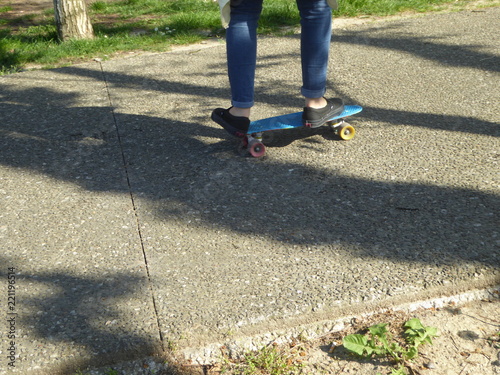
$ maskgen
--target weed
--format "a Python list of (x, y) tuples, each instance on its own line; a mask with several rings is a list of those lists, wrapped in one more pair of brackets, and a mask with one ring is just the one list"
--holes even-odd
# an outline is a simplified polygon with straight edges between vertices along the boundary
[(302, 365), (299, 360), (294, 359), (298, 352), (294, 351), (287, 352), (284, 348), (280, 348), (276, 345), (270, 345), (255, 351), (247, 352), (238, 363), (232, 363), (226, 358), (222, 367), (221, 374), (228, 373), (235, 375), (281, 375), (298, 373)]
[(388, 323), (376, 324), (368, 328), (369, 338), (367, 335), (353, 334), (346, 336), (343, 340), (343, 346), (348, 350), (362, 357), (370, 357), (374, 356), (381, 357), (390, 357), (396, 363), (397, 367), (392, 369), (391, 375), (402, 375), (406, 374), (406, 367), (412, 368), (410, 362), (418, 356), (418, 350), (419, 346), (426, 343), (432, 344), (432, 338), (437, 335), (437, 329), (433, 327), (427, 327), (422, 324), (418, 318), (412, 318), (404, 324), (404, 343), (402, 347), (398, 342), (394, 340), (387, 328)]
[(495, 333), (497, 334), (492, 335), (486, 339), (489, 344), (490, 345), (494, 348), (496, 349), (500, 349), (500, 332)]
[(167, 350), (171, 352), (175, 352), (178, 348), (178, 342), (174, 340), (170, 339), (166, 339), (166, 346)]

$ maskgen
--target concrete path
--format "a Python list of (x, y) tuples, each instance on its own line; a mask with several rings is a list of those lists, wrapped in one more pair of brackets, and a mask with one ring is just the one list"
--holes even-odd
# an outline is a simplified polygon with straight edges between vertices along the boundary
[[(171, 348), (195, 362), (206, 363), (216, 358), (220, 344), (237, 350), (279, 337), (299, 333), (306, 327), (311, 335), (331, 329), (336, 318), (378, 308), (455, 294), (500, 284), (499, 216), (500, 86), (500, 8), (432, 15), (346, 27), (334, 31), (328, 94), (366, 108), (352, 120), (358, 132), (353, 141), (338, 141), (328, 130), (283, 132), (268, 140), (268, 156), (259, 160), (237, 155), (237, 142), (209, 119), (212, 108), (230, 105), (223, 43), (158, 54), (152, 54), (0, 77), (0, 271), (3, 281), (0, 374), (57, 374), (160, 353)], [(299, 40), (296, 36), (260, 39), (255, 119), (301, 110)]]

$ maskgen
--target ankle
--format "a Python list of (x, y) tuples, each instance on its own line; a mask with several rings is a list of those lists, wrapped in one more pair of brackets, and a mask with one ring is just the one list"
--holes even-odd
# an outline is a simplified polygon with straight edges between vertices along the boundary
[(239, 117), (243, 117), (250, 118), (251, 108), (244, 108), (236, 107), (232, 107), (229, 109), (229, 113), (234, 116)]
[(324, 108), (327, 104), (327, 102), (325, 98), (323, 97), (319, 97), (321, 98), (305, 98), (305, 107), (318, 109), (320, 108)]

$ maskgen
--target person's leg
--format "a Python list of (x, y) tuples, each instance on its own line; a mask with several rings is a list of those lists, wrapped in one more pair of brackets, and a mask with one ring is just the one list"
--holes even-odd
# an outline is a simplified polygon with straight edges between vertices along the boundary
[(232, 134), (238, 136), (243, 136), (249, 128), (250, 120), (249, 120), (251, 109), (254, 104), (254, 84), (256, 64), (257, 42), (257, 25), (262, 9), (262, 0), (231, 0), (231, 17), (229, 25), (226, 31), (226, 47), (228, 74), (231, 91), (231, 101), (232, 105), (229, 109), (217, 108), (212, 113), (212, 119)]
[(301, 49), (302, 75), (303, 85), (301, 89), (302, 95), (306, 98), (321, 98), (325, 95), (328, 63), (332, 29), (332, 12), (326, 0), (297, 0), (297, 4), (301, 18)]
[(326, 89), (328, 62), (331, 38), (332, 16), (332, 12), (326, 0), (297, 0), (297, 4), (301, 17), (301, 52), (302, 74), (303, 85), (301, 89), (301, 93), (305, 98), (305, 105), (303, 117), (303, 121), (305, 125), (314, 127), (322, 125), (326, 120), (343, 111), (343, 102), (339, 99), (327, 100), (323, 97), (325, 93)]
[(256, 64), (257, 42), (257, 25), (262, 9), (262, 0), (231, 0), (231, 18), (229, 26), (226, 33), (228, 74), (230, 83), (233, 108), (230, 109), (230, 113), (236, 116), (250, 117), (250, 109), (254, 104), (254, 84)]

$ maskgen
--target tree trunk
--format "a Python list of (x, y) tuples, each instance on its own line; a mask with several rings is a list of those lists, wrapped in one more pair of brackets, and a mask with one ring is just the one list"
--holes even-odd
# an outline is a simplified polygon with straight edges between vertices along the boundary
[(55, 19), (59, 38), (62, 42), (71, 39), (90, 39), (94, 37), (93, 29), (89, 18), (87, 12), (85, 0), (54, 0)]

